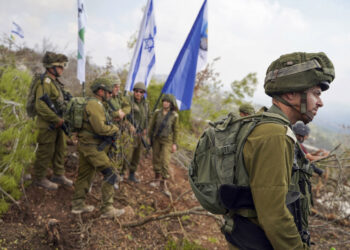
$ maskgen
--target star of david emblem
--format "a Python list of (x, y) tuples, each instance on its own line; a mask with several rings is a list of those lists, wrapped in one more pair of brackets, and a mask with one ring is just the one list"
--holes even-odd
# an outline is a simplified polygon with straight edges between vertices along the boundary
[(143, 47), (147, 50), (149, 51), (147, 52), (151, 52), (154, 47), (154, 39), (151, 35), (150, 33), (149, 36), (149, 37), (144, 39), (143, 42), (144, 40), (144, 46), (146, 47)]

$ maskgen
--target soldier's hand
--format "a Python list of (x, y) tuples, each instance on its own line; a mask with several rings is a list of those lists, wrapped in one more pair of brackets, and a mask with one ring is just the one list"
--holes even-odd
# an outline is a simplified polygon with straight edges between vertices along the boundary
[(130, 130), (131, 134), (135, 135), (136, 130), (134, 126), (130, 126)]
[(177, 150), (177, 145), (176, 144), (172, 144), (172, 153), (175, 153)]
[(57, 123), (55, 127), (58, 128), (59, 128), (63, 125), (64, 121), (63, 119), (60, 119), (58, 123)]
[(122, 109), (119, 109), (118, 112), (119, 118), (122, 119), (125, 117), (125, 114)]

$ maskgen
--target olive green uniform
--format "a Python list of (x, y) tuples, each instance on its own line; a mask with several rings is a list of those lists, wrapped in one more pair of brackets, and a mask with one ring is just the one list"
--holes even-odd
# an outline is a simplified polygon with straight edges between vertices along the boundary
[[(274, 249), (308, 249), (307, 245), (303, 243), (300, 236), (292, 215), (286, 205), (286, 197), (291, 184), (292, 169), (294, 158), (295, 137), (289, 126), (272, 123), (264, 123), (257, 126), (248, 137), (243, 149), (243, 155), (250, 182), (250, 187), (254, 203), (257, 216), (248, 219), (260, 226), (263, 230)], [(286, 118), (284, 114), (278, 107), (273, 105), (268, 112), (276, 113)]]
[(123, 171), (128, 168), (130, 172), (136, 172), (140, 160), (143, 144), (142, 146), (141, 136), (144, 130), (146, 130), (148, 126), (148, 122), (150, 119), (151, 114), (150, 113), (149, 105), (146, 99), (142, 98), (140, 102), (137, 102), (134, 98), (134, 96), (129, 96), (128, 99), (131, 107), (130, 116), (134, 123), (133, 125), (135, 128), (135, 135), (131, 135), (132, 144), (127, 156), (127, 161), (124, 161), (123, 166)]
[(52, 167), (54, 174), (59, 176), (64, 174), (64, 162), (66, 143), (64, 134), (61, 128), (55, 128), (55, 125), (62, 119), (49, 108), (45, 102), (39, 99), (46, 93), (59, 112), (64, 112), (63, 86), (59, 81), (51, 78), (47, 75), (45, 75), (42, 82), (40, 78), (38, 78), (36, 93), (35, 107), (37, 114), (37, 127), (39, 131), (37, 139), (38, 147), (36, 154), (36, 159), (34, 165), (34, 177), (36, 180), (40, 180), (46, 177), (47, 168)]
[(79, 160), (79, 171), (75, 186), (75, 191), (72, 202), (73, 208), (83, 206), (86, 198), (86, 195), (90, 187), (96, 172), (100, 172), (103, 174), (104, 178), (101, 189), (102, 195), (102, 212), (112, 208), (114, 191), (113, 185), (116, 179), (116, 175), (113, 171), (113, 165), (106, 152), (108, 152), (110, 146), (108, 146), (103, 150), (99, 152), (97, 148), (102, 142), (101, 138), (96, 138), (96, 136), (111, 136), (118, 132), (118, 128), (114, 125), (108, 125), (108, 116), (102, 102), (95, 98), (91, 98), (86, 105), (84, 115), (84, 122), (82, 130), (78, 134), (79, 141), (78, 150), (80, 155)]
[(162, 129), (160, 130), (161, 125), (167, 114), (163, 115), (163, 108), (155, 112), (150, 124), (149, 131), (149, 136), (152, 140), (153, 160), (153, 168), (155, 173), (159, 173), (164, 178), (168, 178), (168, 165), (170, 160), (171, 152), (171, 148), (173, 144), (177, 144), (178, 130), (178, 113), (175, 111), (168, 111), (170, 113)]
[(116, 168), (120, 170), (122, 167), (126, 157), (127, 150), (131, 144), (127, 131), (129, 131), (131, 124), (125, 119), (116, 121), (115, 119), (120, 117), (119, 116), (118, 110), (122, 110), (127, 116), (130, 112), (131, 108), (130, 104), (125, 96), (122, 96), (120, 93), (116, 96), (112, 97), (109, 101), (112, 106), (114, 110), (107, 104), (107, 108), (115, 124), (118, 126), (119, 130), (117, 138), (117, 149), (113, 155), (112, 159), (115, 164)]

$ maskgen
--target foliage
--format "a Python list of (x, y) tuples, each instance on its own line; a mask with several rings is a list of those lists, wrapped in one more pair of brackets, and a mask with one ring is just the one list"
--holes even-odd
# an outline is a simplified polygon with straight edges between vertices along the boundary
[(227, 93), (227, 97), (225, 99), (224, 103), (228, 103), (232, 102), (237, 104), (238, 105), (242, 104), (242, 102), (246, 96), (251, 97), (252, 97), (255, 91), (257, 84), (257, 80), (256, 73), (250, 73), (241, 80), (240, 81), (236, 80), (231, 83), (231, 92), (229, 93), (225, 92)]
[(195, 242), (192, 242), (186, 239), (183, 239), (176, 242), (175, 240), (171, 239), (169, 239), (166, 246), (165, 247), (166, 250), (203, 250), (205, 249)]
[[(20, 71), (12, 67), (0, 69), (2, 72), (0, 80), (0, 132), (0, 186), (5, 191), (14, 199), (19, 199), (21, 195), (19, 184), (24, 173), (34, 156), (35, 140), (34, 125), (34, 121), (27, 118), (25, 108), (25, 104), (29, 86), (31, 82), (31, 76), (28, 72)], [(0, 214), (6, 211), (8, 207), (9, 197), (0, 192)]]

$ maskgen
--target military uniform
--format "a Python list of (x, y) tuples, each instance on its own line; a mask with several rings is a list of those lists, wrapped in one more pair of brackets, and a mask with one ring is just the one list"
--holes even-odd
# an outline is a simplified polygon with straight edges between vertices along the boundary
[[(85, 204), (86, 196), (90, 188), (96, 172), (100, 172), (104, 177), (101, 188), (102, 196), (101, 217), (106, 218), (112, 218), (120, 215), (119, 211), (113, 207), (114, 185), (117, 179), (117, 175), (115, 174), (113, 165), (107, 154), (112, 144), (105, 144), (103, 149), (100, 145), (107, 139), (103, 137), (114, 137), (118, 131), (118, 127), (110, 123), (110, 118), (103, 102), (96, 98), (89, 98), (86, 104), (84, 112), (84, 121), (82, 129), (78, 132), (79, 146), (78, 144), (79, 160), (79, 170), (77, 179), (75, 185), (75, 192), (72, 201), (72, 213), (78, 214), (84, 212), (90, 212), (93, 210), (93, 206), (89, 206)], [(106, 91), (111, 92), (111, 87), (108, 85), (109, 81), (104, 78), (96, 78), (91, 87), (92, 91), (96, 94), (99, 89), (103, 89), (105, 98), (106, 98)]]
[[(248, 136), (243, 148), (243, 154), (239, 155), (236, 169), (243, 165), (246, 169), (249, 180), (248, 186), (252, 197), (246, 196), (241, 198), (253, 200), (254, 209), (247, 209), (243, 208), (236, 211), (232, 211), (227, 215), (224, 230), (231, 249), (309, 249), (310, 243), (310, 237), (307, 230), (309, 213), (312, 203), (310, 179), (312, 172), (308, 162), (300, 148), (289, 123), (277, 122), (272, 122), (267, 119), (257, 125)], [(322, 106), (321, 100), (315, 98), (315, 103), (308, 102), (308, 93), (312, 99), (315, 93), (307, 91), (315, 87), (319, 98), (320, 91), (326, 91), (335, 77), (333, 64), (324, 53), (303, 53), (299, 52), (281, 56), (270, 65), (267, 71), (264, 87), (266, 94), (274, 98), (275, 102), (289, 112), (288, 114), (284, 112), (278, 107), (274, 105), (267, 111), (278, 115), (288, 121), (288, 117), (295, 120), (301, 119), (305, 122), (311, 121), (314, 115), (310, 109)], [(284, 98), (283, 94), (300, 92), (300, 100), (297, 108)], [(223, 199), (231, 200), (234, 199), (228, 196)], [(292, 99), (295, 103), (298, 99)]]
[(127, 155), (127, 161), (124, 161), (123, 166), (122, 172), (128, 168), (131, 174), (132, 173), (136, 172), (140, 160), (143, 144), (142, 146), (141, 136), (143, 136), (143, 131), (147, 129), (148, 125), (148, 121), (150, 120), (150, 110), (149, 105), (146, 99), (142, 98), (140, 102), (137, 102), (134, 98), (134, 96), (129, 96), (128, 98), (131, 108), (129, 116), (132, 121), (133, 125), (135, 128), (135, 133), (131, 136), (132, 144), (129, 151)]
[[(59, 111), (63, 113), (64, 103), (62, 89), (63, 87), (60, 82), (51, 78), (46, 74), (42, 82), (38, 82), (38, 86), (36, 92), (36, 99), (35, 106), (38, 117), (37, 118), (37, 126), (39, 130), (37, 139), (38, 145), (38, 149), (36, 153), (36, 159), (34, 165), (34, 175), (35, 179), (40, 180), (46, 176), (47, 168), (52, 167), (55, 175), (63, 175), (65, 171), (64, 168), (64, 161), (66, 145), (65, 136), (61, 128), (55, 128), (55, 126), (62, 119), (49, 108), (46, 103), (40, 100), (40, 97), (47, 94), (50, 99)], [(41, 79), (37, 80), (41, 81)]]
[(127, 133), (130, 129), (131, 124), (124, 118), (120, 119), (118, 111), (121, 109), (126, 116), (131, 112), (131, 107), (126, 97), (123, 96), (119, 93), (118, 95), (113, 97), (109, 100), (110, 104), (106, 106), (112, 119), (114, 124), (118, 126), (119, 130), (117, 138), (117, 148), (112, 157), (116, 167), (119, 170), (121, 170), (126, 157), (126, 149), (130, 147), (127, 146), (131, 145), (130, 139)]
[[(292, 169), (294, 160), (294, 149), (296, 140), (290, 126), (272, 123), (264, 123), (257, 126), (248, 137), (243, 149), (243, 155), (250, 182), (250, 186), (257, 216), (250, 217), (250, 221), (258, 225), (263, 229), (272, 246), (270, 249), (308, 249), (307, 245), (302, 242), (297, 228), (292, 215), (285, 204), (286, 197), (291, 184)], [(278, 107), (272, 106), (268, 112), (275, 113), (287, 118)], [(238, 247), (241, 243), (239, 238), (232, 238), (226, 233), (226, 237), (231, 241), (235, 242)], [(277, 148), (279, 153), (275, 152)], [(267, 184), (266, 180), (269, 180)]]
[(149, 129), (149, 139), (150, 137), (152, 142), (153, 158), (153, 167), (155, 174), (159, 173), (164, 179), (168, 178), (168, 165), (170, 160), (171, 152), (171, 147), (173, 144), (177, 144), (178, 130), (178, 119), (179, 117), (177, 112), (169, 110), (167, 114), (163, 114), (163, 108), (156, 111), (152, 118)]

